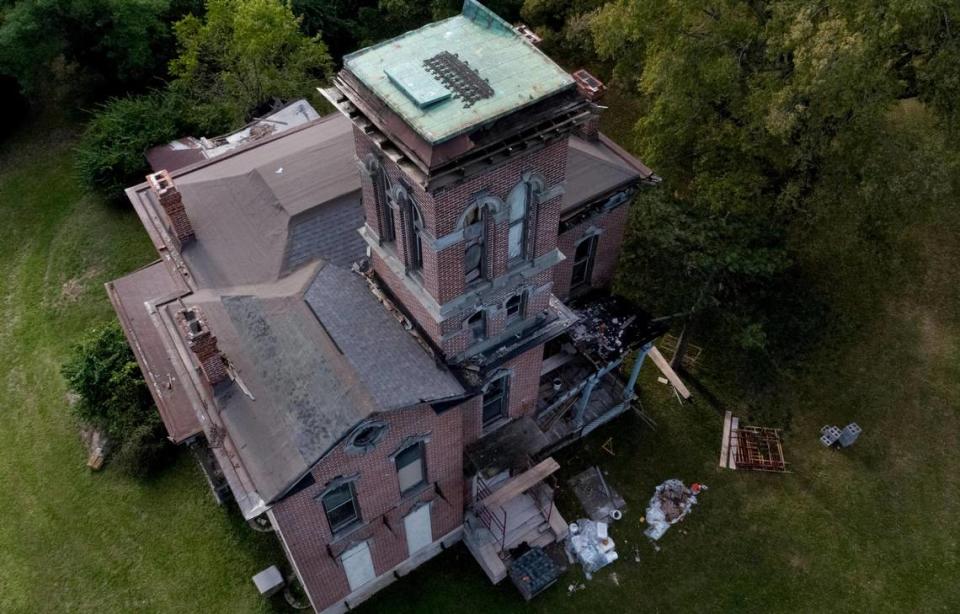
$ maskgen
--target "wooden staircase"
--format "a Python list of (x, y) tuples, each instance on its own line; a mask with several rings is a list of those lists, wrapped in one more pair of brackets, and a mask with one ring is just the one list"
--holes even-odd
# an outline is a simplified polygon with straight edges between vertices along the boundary
[(567, 524), (553, 503), (553, 491), (541, 481), (559, 467), (552, 457), (523, 473), (503, 482), (491, 492), (486, 490), (481, 481), (478, 485), (478, 501), (466, 515), (464, 526), (464, 541), (490, 580), (496, 585), (507, 576), (511, 558), (510, 551), (525, 543), (530, 547), (543, 547), (566, 538), (568, 530)]

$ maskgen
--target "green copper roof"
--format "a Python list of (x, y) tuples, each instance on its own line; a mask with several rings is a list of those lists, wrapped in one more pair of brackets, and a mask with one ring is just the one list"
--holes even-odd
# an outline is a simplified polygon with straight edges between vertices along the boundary
[(371, 47), (352, 53), (344, 58), (345, 67), (430, 143), (438, 143), (574, 85), (572, 77), (522, 37), (508, 24), (474, 0), (465, 0), (462, 14), (431, 24)]

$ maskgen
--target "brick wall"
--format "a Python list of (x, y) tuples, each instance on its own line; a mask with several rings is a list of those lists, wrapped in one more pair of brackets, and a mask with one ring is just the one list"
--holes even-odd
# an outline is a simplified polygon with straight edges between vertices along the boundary
[(554, 294), (563, 300), (569, 296), (574, 254), (578, 242), (590, 229), (595, 228), (603, 231), (599, 236), (590, 285), (594, 287), (602, 287), (610, 284), (615, 272), (618, 258), (622, 245), (629, 212), (629, 204), (623, 204), (608, 212), (600, 212), (561, 234), (558, 240), (558, 248), (567, 258), (553, 269), (554, 283)]
[[(504, 200), (528, 171), (544, 176), (546, 189), (562, 183), (565, 179), (568, 141), (563, 138), (553, 141), (538, 151), (519, 155), (485, 173), (472, 177), (452, 186), (428, 193), (408, 179), (409, 192), (423, 216), (426, 236), (436, 239), (454, 233), (462, 215), (480, 194), (492, 195)], [(438, 325), (422, 306), (419, 299), (406, 289), (396, 273), (375, 254), (373, 268), (436, 344), (452, 355), (461, 351), (473, 341), (465, 334), (457, 335), (464, 319), (474, 311), (474, 306), (450, 317), (452, 321)], [(440, 304), (444, 304), (468, 291), (464, 282), (463, 242), (459, 241), (437, 252), (425, 244), (419, 280), (424, 290)], [(527, 250), (533, 258), (541, 256), (556, 248), (561, 198), (557, 196), (539, 204), (531, 214)], [(490, 226), (486, 238), (487, 272), (494, 279), (509, 273), (507, 264), (508, 222), (503, 220)], [(379, 233), (373, 186), (370, 177), (363, 177), (364, 205), (368, 222)], [(355, 130), (357, 154), (361, 160), (376, 152), (376, 147), (363, 133)], [(403, 258), (405, 228), (401, 216), (396, 215), (397, 255)], [(390, 160), (384, 160), (384, 166), (391, 181), (396, 182), (405, 176), (400, 168)], [(498, 302), (502, 297), (492, 297)]]
[[(277, 503), (273, 510), (276, 521), (316, 607), (323, 610), (351, 593), (338, 556), (361, 541), (368, 541), (376, 575), (381, 575), (408, 558), (403, 519), (417, 504), (430, 501), (433, 539), (438, 539), (463, 523), (462, 493), (463, 415), (461, 408), (454, 408), (438, 416), (429, 406), (425, 406), (378, 415), (373, 418), (388, 425), (386, 434), (373, 450), (361, 455), (341, 444), (311, 471), (316, 483)], [(321, 503), (317, 498), (333, 478), (358, 475), (354, 483), (363, 524), (347, 534), (333, 538)], [(394, 463), (390, 456), (398, 451), (405, 438), (429, 434), (425, 448), (428, 487), (406, 497), (401, 497)]]

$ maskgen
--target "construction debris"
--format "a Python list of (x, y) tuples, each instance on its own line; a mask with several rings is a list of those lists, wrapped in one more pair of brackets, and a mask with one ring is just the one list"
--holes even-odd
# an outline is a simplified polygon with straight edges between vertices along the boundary
[(622, 518), (625, 507), (625, 501), (607, 481), (598, 467), (593, 466), (571, 478), (567, 482), (580, 502), (590, 519), (596, 522), (610, 523), (615, 520)]
[(618, 557), (613, 539), (608, 536), (608, 524), (601, 522), (597, 522), (587, 519), (581, 519), (569, 525), (569, 532), (566, 543), (567, 552), (570, 559), (578, 561), (581, 565), (587, 579), (591, 579), (593, 573), (615, 561)]
[(836, 426), (826, 425), (821, 428), (821, 434), (820, 441), (825, 447), (830, 447), (836, 444), (842, 447), (849, 447), (857, 440), (862, 431), (861, 427), (855, 423), (850, 423), (841, 430)]
[(728, 410), (725, 414), (719, 464), (720, 468), (776, 472), (787, 472), (780, 430), (766, 427), (741, 426), (738, 419)]
[(697, 501), (697, 497), (693, 490), (686, 487), (680, 480), (670, 479), (658, 486), (648, 506), (646, 513), (646, 521), (649, 526), (643, 533), (652, 540), (659, 540), (672, 525), (682, 520)]

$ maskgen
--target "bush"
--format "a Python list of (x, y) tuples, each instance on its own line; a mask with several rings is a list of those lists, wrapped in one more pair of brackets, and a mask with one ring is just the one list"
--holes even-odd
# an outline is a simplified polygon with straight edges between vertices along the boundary
[(153, 405), (149, 390), (120, 327), (116, 322), (107, 326), (93, 330), (89, 336), (76, 346), (71, 357), (61, 368), (70, 388), (80, 397), (71, 409), (81, 421), (100, 430), (112, 440), (117, 449), (116, 458), (118, 467), (132, 475), (144, 476), (158, 465), (168, 445), (163, 435), (163, 426)]
[(149, 171), (145, 153), (148, 148), (177, 138), (179, 130), (177, 103), (170, 94), (159, 92), (141, 96), (113, 99), (104, 104), (94, 115), (84, 131), (76, 151), (77, 168), (83, 181), (89, 186), (111, 197), (119, 197), (126, 186), (141, 182)]

